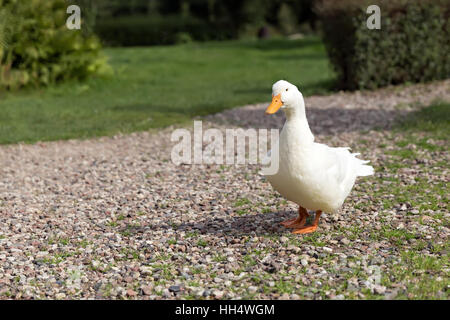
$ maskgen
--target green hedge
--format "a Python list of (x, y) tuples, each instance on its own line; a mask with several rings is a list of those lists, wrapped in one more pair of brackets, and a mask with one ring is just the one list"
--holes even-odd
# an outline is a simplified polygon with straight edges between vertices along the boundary
[(204, 21), (190, 17), (170, 16), (121, 16), (121, 17), (97, 19), (95, 31), (107, 45), (118, 46), (134, 46), (157, 45), (165, 45), (188, 41), (190, 39), (199, 41), (232, 39), (235, 36), (229, 28), (225, 28), (214, 25), (208, 24)]
[[(366, 88), (371, 89), (384, 86), (409, 82), (422, 82), (450, 77), (450, 1), (446, 0), (413, 1), (395, 0), (387, 1), (325, 0), (316, 8), (322, 21), (324, 41), (332, 64), (337, 72), (341, 89), (351, 89)], [(369, 30), (365, 24), (369, 16), (366, 12), (368, 5), (377, 4), (381, 10), (381, 30)]]
[(68, 79), (83, 79), (90, 75), (106, 72), (108, 68), (105, 58), (100, 54), (100, 41), (93, 35), (85, 35), (79, 30), (69, 30), (66, 26), (66, 20), (69, 16), (66, 12), (69, 3), (64, 0), (34, 0), (30, 1), (14, 0), (0, 0), (0, 89), (14, 89), (30, 85), (37, 86), (46, 85)]

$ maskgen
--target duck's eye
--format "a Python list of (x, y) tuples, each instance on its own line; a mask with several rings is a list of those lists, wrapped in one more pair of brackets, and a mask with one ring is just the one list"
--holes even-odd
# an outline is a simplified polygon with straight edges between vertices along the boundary
[(286, 91), (288, 91), (288, 88), (286, 88)]

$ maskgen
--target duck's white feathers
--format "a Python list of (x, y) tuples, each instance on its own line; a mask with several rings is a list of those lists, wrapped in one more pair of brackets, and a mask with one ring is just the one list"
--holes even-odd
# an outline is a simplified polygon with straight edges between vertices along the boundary
[(262, 172), (277, 191), (289, 200), (311, 210), (320, 210), (328, 212), (333, 212), (339, 209), (350, 192), (358, 176), (365, 176), (373, 174), (373, 168), (365, 164), (369, 162), (357, 158), (358, 153), (351, 153), (348, 147), (333, 148), (321, 143), (315, 143), (313, 136), (309, 139), (303, 139), (299, 128), (298, 123), (286, 123), (280, 135), (280, 139), (270, 152), (279, 153), (279, 157), (273, 157), (272, 160), (278, 161), (278, 172), (272, 175)]
[(281, 195), (305, 208), (312, 210), (320, 210), (328, 212), (333, 212), (339, 209), (350, 192), (358, 176), (365, 176), (373, 174), (374, 170), (371, 166), (365, 164), (369, 162), (357, 158), (358, 153), (351, 153), (348, 148), (333, 148), (326, 145), (314, 142), (314, 138), (307, 121), (303, 97), (297, 87), (281, 79), (273, 85), (272, 90), (273, 97), (278, 97), (283, 104), (287, 120), (282, 130), (278, 141), (274, 143), (271, 152), (266, 159), (271, 158), (278, 170), (272, 171), (264, 169), (262, 171), (272, 185)]

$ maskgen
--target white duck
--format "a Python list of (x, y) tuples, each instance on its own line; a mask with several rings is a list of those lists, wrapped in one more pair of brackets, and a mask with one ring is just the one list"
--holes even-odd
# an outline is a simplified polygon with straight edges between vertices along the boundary
[[(279, 141), (275, 143), (271, 153), (278, 153), (278, 157), (272, 157), (273, 161), (278, 161), (278, 171), (274, 174), (263, 169), (262, 172), (274, 188), (283, 196), (299, 205), (299, 216), (281, 223), (285, 226), (294, 229), (292, 233), (299, 234), (309, 233), (316, 230), (322, 211), (335, 212), (340, 208), (353, 187), (357, 176), (365, 176), (372, 175), (374, 171), (373, 167), (366, 165), (367, 161), (356, 158), (357, 154), (350, 153), (348, 148), (333, 148), (326, 145), (314, 142), (314, 137), (309, 127), (306, 117), (304, 99), (297, 87), (282, 79), (272, 86), (272, 102), (266, 110), (266, 114), (273, 114), (282, 108), (286, 115), (286, 121), (280, 134)], [(305, 226), (308, 213), (306, 208), (316, 211), (314, 222), (309, 226)]]

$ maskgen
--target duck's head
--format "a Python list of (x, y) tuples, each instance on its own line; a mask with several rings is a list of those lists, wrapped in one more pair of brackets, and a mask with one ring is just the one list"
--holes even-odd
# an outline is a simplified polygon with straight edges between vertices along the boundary
[(297, 108), (299, 103), (303, 101), (303, 97), (301, 93), (296, 86), (284, 80), (280, 80), (273, 84), (272, 89), (272, 101), (266, 110), (266, 114), (273, 114), (277, 112), (281, 108), (286, 110), (284, 111), (288, 111), (291, 109)]

